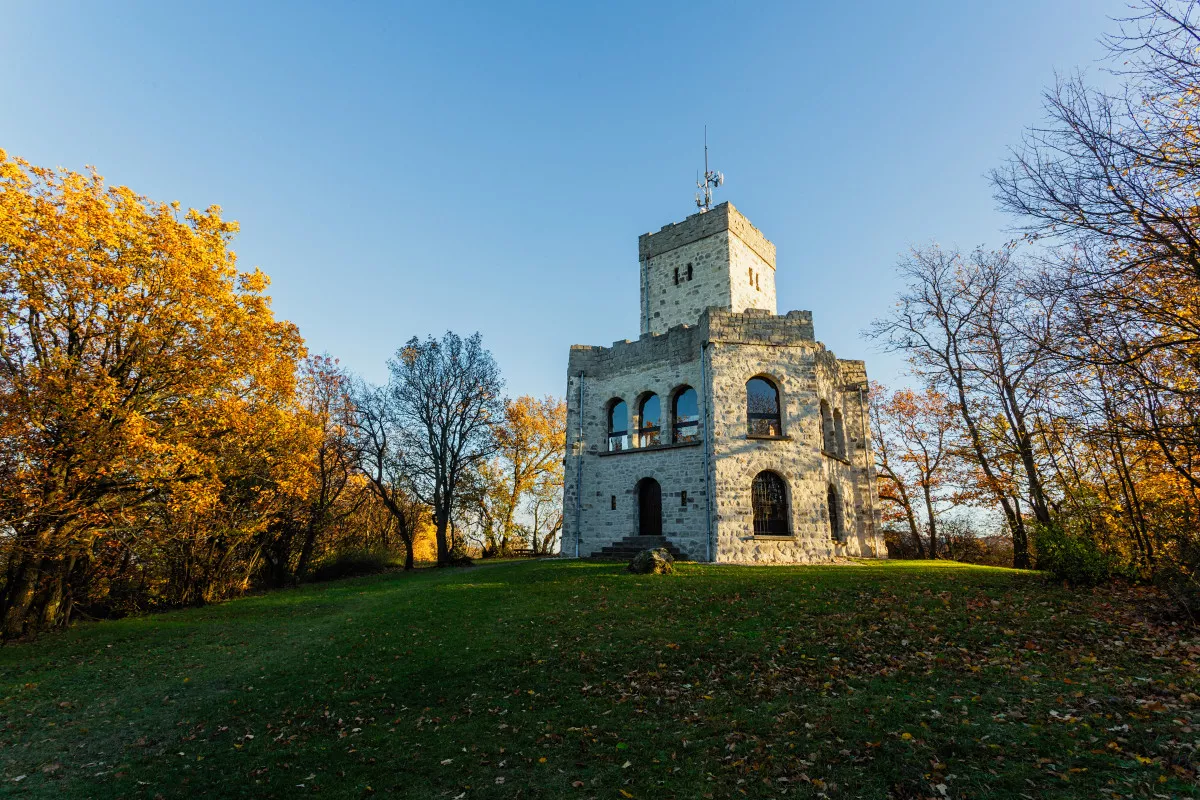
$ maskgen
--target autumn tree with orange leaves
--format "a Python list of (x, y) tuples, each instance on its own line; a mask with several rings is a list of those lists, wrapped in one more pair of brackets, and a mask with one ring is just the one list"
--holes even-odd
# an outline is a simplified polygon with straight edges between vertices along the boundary
[(219, 207), (183, 212), (177, 204), (156, 203), (124, 187), (107, 187), (100, 176), (40, 168), (0, 152), (0, 505), (0, 523), (4, 528), (5, 580), (0, 602), (5, 637), (60, 623), (96, 554), (113, 533), (137, 522), (142, 510), (155, 503), (165, 519), (194, 518), (218, 511), (229, 486), (223, 479), (220, 461), (254, 436), (259, 413), (291, 398), (302, 343), (294, 325), (274, 319), (265, 292), (268, 280), (260, 271), (240, 272), (229, 243), (238, 226), (221, 218)]
[(871, 390), (871, 423), (880, 499), (891, 506), (895, 516), (906, 524), (916, 550), (921, 557), (937, 558), (939, 554), (938, 524), (940, 513), (945, 506), (962, 498), (953, 483), (955, 454), (953, 450), (960, 428), (954, 407), (945, 396), (933, 389), (917, 392), (910, 389), (900, 389), (887, 396), (883, 387), (876, 383)]

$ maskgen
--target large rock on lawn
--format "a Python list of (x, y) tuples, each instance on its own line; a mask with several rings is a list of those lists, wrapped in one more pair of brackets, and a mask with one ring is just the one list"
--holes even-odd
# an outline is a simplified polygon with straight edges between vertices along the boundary
[(627, 571), (636, 574), (669, 574), (674, 572), (673, 565), (674, 560), (670, 552), (665, 548), (656, 548), (642, 551), (633, 558), (627, 567)]

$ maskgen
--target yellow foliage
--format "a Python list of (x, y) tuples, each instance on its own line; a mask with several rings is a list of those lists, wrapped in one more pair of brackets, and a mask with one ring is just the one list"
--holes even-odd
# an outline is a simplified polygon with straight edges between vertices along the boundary
[[(264, 488), (273, 476), (284, 491), (302, 491), (303, 478), (283, 454), (303, 432), (287, 410), (304, 344), (293, 324), (273, 318), (262, 272), (240, 273), (229, 244), (238, 224), (222, 219), (219, 206), (179, 214), (179, 205), (154, 202), (126, 187), (108, 187), (94, 171), (84, 174), (37, 167), (0, 151), (0, 471), (3, 524), (12, 529), (10, 563), (13, 577), (3, 623), (6, 634), (20, 633), (32, 612), (52, 623), (68, 570), (114, 530), (162, 531), (168, 521), (178, 531), (197, 519), (221, 513), (231, 492), (265, 503)], [(223, 519), (222, 529), (252, 535), (240, 520)]]

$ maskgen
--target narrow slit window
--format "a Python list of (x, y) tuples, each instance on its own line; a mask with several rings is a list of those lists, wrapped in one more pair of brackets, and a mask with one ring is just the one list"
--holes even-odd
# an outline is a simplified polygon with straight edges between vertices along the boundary
[(680, 271), (678, 267), (675, 267), (674, 272), (674, 284), (679, 286), (680, 280)]
[(683, 490), (680, 494), (681, 504), (680, 502), (681, 507), (687, 507), (687, 491)]
[(830, 405), (828, 401), (821, 399), (819, 407), (820, 417), (822, 450), (828, 454), (835, 454), (836, 450), (835, 427)]
[(844, 538), (842, 517), (839, 497), (834, 484), (828, 485), (827, 502), (830, 526), (831, 532), (831, 536), (834, 541), (841, 542)]
[(842, 458), (847, 458), (847, 450), (843, 417), (840, 409), (833, 410), (834, 442), (836, 448), (836, 455)]
[(615, 495), (611, 495), (611, 510), (616, 510), (617, 504), (617, 499)]
[(686, 280), (690, 282), (693, 278), (693, 265), (689, 262), (686, 267)]

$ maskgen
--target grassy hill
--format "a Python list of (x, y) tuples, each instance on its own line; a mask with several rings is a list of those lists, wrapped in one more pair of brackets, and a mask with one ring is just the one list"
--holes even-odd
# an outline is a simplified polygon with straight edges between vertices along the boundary
[(1154, 624), (1123, 593), (1070, 593), (1028, 573), (928, 562), (857, 566), (750, 568), (683, 565), (675, 576), (631, 576), (615, 564), (535, 562), (349, 580), (150, 617), (80, 626), (30, 644), (0, 647), (0, 795), (48, 797), (294, 797), (310, 792), (329, 797), (481, 798), (998, 797), (1196, 796), (1200, 644), (1192, 634)]

